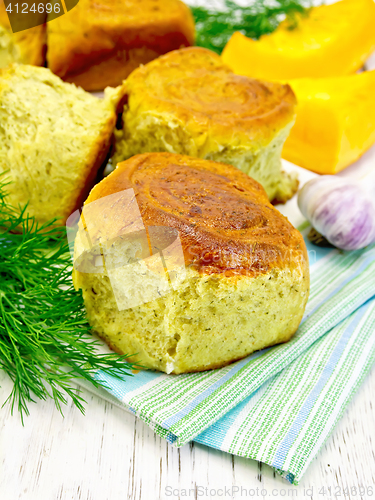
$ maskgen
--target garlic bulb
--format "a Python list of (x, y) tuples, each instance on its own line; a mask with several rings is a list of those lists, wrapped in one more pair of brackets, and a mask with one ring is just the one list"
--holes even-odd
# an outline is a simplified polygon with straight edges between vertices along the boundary
[(360, 181), (336, 176), (326, 175), (309, 181), (300, 191), (298, 197), (298, 204), (302, 213), (317, 231), (323, 235), (331, 244), (341, 249), (348, 250), (360, 249), (375, 242), (375, 185), (374, 178), (365, 178)]

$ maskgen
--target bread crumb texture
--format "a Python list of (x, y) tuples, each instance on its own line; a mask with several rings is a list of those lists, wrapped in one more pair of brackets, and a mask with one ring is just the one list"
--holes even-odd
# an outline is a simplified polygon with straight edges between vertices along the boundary
[(298, 188), (297, 178), (281, 171), (281, 153), (283, 145), (295, 120), (295, 97), (289, 86), (276, 83), (263, 82), (233, 74), (217, 55), (206, 49), (194, 47), (174, 51), (134, 71), (125, 82), (127, 101), (124, 109), (123, 128), (116, 132), (116, 151), (113, 162), (117, 163), (139, 153), (162, 151), (187, 155), (231, 164), (256, 180), (264, 187), (270, 200), (284, 202), (291, 198)]
[(70, 84), (64, 83), (47, 69), (32, 66), (15, 64), (0, 70), (0, 172), (8, 172), (12, 182), (9, 186), (9, 202), (15, 206), (28, 204), (28, 212), (40, 222), (44, 222), (54, 217), (60, 217), (64, 220), (82, 203), (93, 183), (98, 169), (108, 153), (117, 116), (116, 109), (123, 93), (121, 89), (107, 89), (105, 98), (101, 100)]
[[(89, 319), (96, 332), (117, 352), (129, 354), (138, 353), (133, 358), (145, 367), (175, 374), (218, 368), (268, 346), (288, 341), (296, 331), (302, 318), (308, 295), (309, 283), (308, 274), (302, 274), (295, 269), (274, 269), (268, 273), (255, 278), (241, 277), (227, 277), (220, 275), (203, 276), (194, 270), (188, 271), (186, 278), (177, 289), (162, 297), (137, 307), (119, 311), (108, 275), (75, 273), (75, 285), (82, 290)], [(142, 285), (147, 288), (148, 284), (146, 279)]]

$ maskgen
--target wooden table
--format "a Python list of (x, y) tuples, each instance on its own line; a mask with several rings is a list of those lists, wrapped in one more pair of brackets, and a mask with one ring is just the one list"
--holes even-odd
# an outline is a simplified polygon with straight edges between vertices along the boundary
[[(66, 409), (64, 419), (58, 412), (51, 401), (39, 402), (31, 407), (31, 414), (22, 426), (18, 415), (11, 416), (9, 405), (0, 411), (0, 500), (140, 500), (218, 498), (254, 498), (263, 499), (277, 497), (291, 498), (326, 499), (334, 498), (333, 493), (341, 493), (341, 499), (371, 499), (370, 495), (358, 496), (358, 486), (372, 487), (375, 497), (375, 410), (375, 368), (358, 392), (341, 420), (298, 486), (292, 486), (273, 472), (271, 468), (254, 461), (237, 457), (192, 443), (178, 450), (156, 435), (141, 421), (123, 410), (87, 392), (85, 396), (88, 404), (85, 417), (70, 403)], [(11, 390), (10, 382), (1, 378), (1, 395)], [(349, 495), (344, 495), (344, 488), (349, 488)], [(330, 486), (332, 495), (327, 494)]]

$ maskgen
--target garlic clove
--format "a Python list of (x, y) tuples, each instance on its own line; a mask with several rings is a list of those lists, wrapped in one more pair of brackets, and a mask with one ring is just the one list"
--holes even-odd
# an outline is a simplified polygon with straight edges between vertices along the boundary
[(298, 197), (298, 204), (302, 213), (317, 231), (323, 235), (330, 243), (339, 248), (346, 250), (353, 250), (363, 248), (375, 241), (375, 205), (370, 192), (364, 186), (363, 182), (354, 181), (347, 178), (341, 178), (333, 176), (323, 176), (308, 182), (300, 191)]

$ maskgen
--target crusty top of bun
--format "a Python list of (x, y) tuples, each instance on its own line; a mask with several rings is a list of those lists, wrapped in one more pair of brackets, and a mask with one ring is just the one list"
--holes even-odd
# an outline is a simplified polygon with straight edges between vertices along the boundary
[[(170, 153), (148, 153), (137, 155), (117, 165), (116, 170), (94, 187), (85, 205), (102, 198), (100, 209), (113, 235), (116, 228), (128, 232), (128, 226), (136, 221), (129, 219), (128, 204), (105, 197), (132, 188), (145, 226), (162, 226), (177, 229), (181, 241), (186, 265), (191, 265), (204, 274), (223, 273), (227, 276), (238, 275), (256, 275), (268, 272), (273, 268), (294, 268), (307, 266), (306, 248), (301, 234), (269, 202), (266, 194), (261, 185), (234, 167), (229, 165)], [(90, 236), (95, 243), (95, 232), (90, 232)]]
[(66, 14), (48, 22), (48, 64), (51, 70), (63, 78), (76, 73), (80, 73), (86, 68), (112, 57), (121, 57), (121, 51), (133, 49), (150, 48), (155, 52), (155, 57), (168, 51), (173, 47), (187, 46), (194, 43), (195, 32), (193, 19), (189, 7), (179, 0), (80, 0), (78, 4)]
[(234, 74), (218, 55), (207, 49), (196, 47), (190, 47), (173, 51), (135, 70), (126, 81), (126, 91), (133, 108), (137, 108), (139, 115), (143, 109), (152, 109), (154, 114), (158, 111), (164, 114), (169, 112), (188, 126), (198, 130), (207, 131), (207, 124), (211, 129), (210, 136), (214, 136), (217, 140), (223, 136), (234, 145), (239, 145), (244, 141), (252, 141), (257, 148), (268, 144), (279, 130), (285, 127), (294, 119), (295, 113), (296, 98), (290, 86), (274, 82), (265, 82)]

